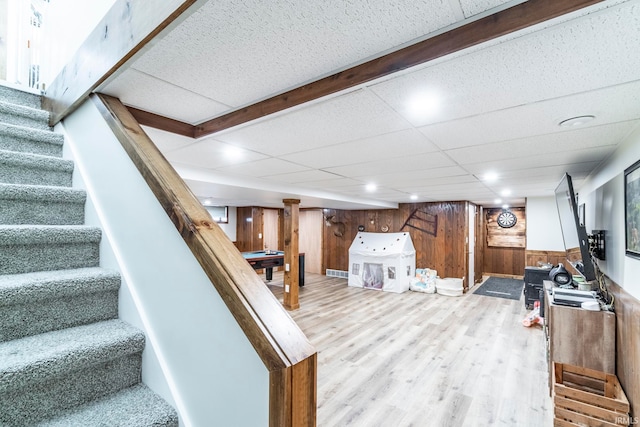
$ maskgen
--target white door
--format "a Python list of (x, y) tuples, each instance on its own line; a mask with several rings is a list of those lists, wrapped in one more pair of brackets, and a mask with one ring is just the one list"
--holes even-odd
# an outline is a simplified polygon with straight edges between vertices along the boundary
[(263, 209), (263, 250), (279, 250), (278, 227), (278, 210), (274, 209)]
[(322, 266), (323, 234), (323, 214), (321, 210), (301, 210), (299, 216), (299, 253), (305, 253), (305, 271), (310, 273), (323, 274), (321, 270)]

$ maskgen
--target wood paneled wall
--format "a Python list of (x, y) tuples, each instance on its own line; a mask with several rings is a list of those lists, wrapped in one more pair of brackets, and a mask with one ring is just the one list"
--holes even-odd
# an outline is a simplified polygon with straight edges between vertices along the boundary
[[(349, 248), (358, 231), (358, 226), (362, 225), (365, 232), (381, 232), (384, 227), (388, 227), (388, 232), (396, 232), (405, 231), (409, 232), (416, 250), (416, 267), (435, 269), (441, 277), (467, 277), (466, 257), (467, 247), (466, 238), (468, 234), (467, 202), (440, 202), (436, 203), (400, 204), (399, 209), (379, 210), (325, 210), (325, 218), (331, 218), (331, 221), (325, 221), (324, 230), (324, 253), (325, 269), (348, 270)], [(408, 227), (401, 229), (407, 219), (417, 209), (429, 216), (437, 216), (437, 226), (435, 236), (427, 232)], [(430, 229), (426, 223), (424, 229)], [(463, 283), (468, 286), (466, 278)]]
[(538, 266), (538, 262), (545, 263), (549, 263), (553, 265), (556, 265), (560, 263), (567, 265), (566, 260), (566, 251), (550, 251), (530, 250), (526, 250), (525, 254), (526, 266)]
[(512, 227), (504, 228), (499, 225), (497, 220), (499, 215), (505, 210), (496, 208), (486, 210), (485, 222), (487, 231), (487, 245), (494, 247), (526, 248), (526, 217), (524, 208), (514, 208), (509, 210), (516, 216), (516, 222)]
[[(483, 271), (486, 274), (490, 274), (504, 276), (512, 276), (523, 277), (525, 265), (525, 247), (497, 247), (488, 245), (486, 232), (487, 226), (484, 227), (485, 232), (484, 236)], [(525, 208), (512, 208), (511, 211), (515, 213), (519, 223), (525, 219)], [(487, 221), (495, 216), (497, 212), (495, 209), (485, 209), (484, 221), (486, 226)], [(514, 239), (520, 239), (521, 229), (514, 227), (508, 229), (504, 229), (503, 233), (507, 234), (511, 232), (514, 233)]]
[[(322, 259), (323, 269), (348, 270), (348, 250), (358, 231), (358, 226), (362, 225), (365, 232), (382, 232), (383, 227), (388, 227), (388, 232), (406, 231), (410, 233), (416, 250), (416, 267), (421, 268), (431, 268), (436, 270), (441, 277), (464, 277), (464, 287), (468, 287), (468, 267), (467, 263), (468, 243), (468, 202), (439, 202), (435, 203), (400, 204), (399, 209), (363, 210), (325, 210), (323, 225), (323, 250)], [(494, 274), (508, 276), (523, 276), (525, 265), (537, 265), (525, 263), (525, 248), (504, 248), (488, 247), (486, 241), (486, 215), (489, 210), (479, 207), (476, 222), (475, 270), (477, 280), (484, 274)], [(262, 207), (239, 207), (237, 210), (238, 220), (236, 245), (240, 251), (262, 250), (262, 242), (258, 236), (262, 231)], [(437, 219), (437, 227), (433, 230), (432, 223), (424, 222), (422, 227), (424, 231), (407, 226), (400, 230), (411, 214), (416, 210), (426, 219)], [(524, 219), (524, 208), (514, 208), (520, 221)], [(409, 223), (420, 226), (420, 219)], [(249, 217), (253, 221), (245, 221)]]
[(475, 282), (480, 283), (483, 278), (483, 270), (485, 253), (484, 252), (485, 231), (484, 222), (484, 208), (481, 206), (476, 206), (475, 229), (474, 264)]
[(262, 250), (263, 248), (263, 242), (260, 236), (263, 235), (263, 209), (258, 207), (237, 207), (237, 215), (236, 246), (241, 252), (249, 251)]
[(607, 281), (609, 291), (615, 297), (614, 308), (616, 315), (616, 373), (631, 405), (631, 416), (637, 420), (640, 415), (640, 301), (615, 283)]

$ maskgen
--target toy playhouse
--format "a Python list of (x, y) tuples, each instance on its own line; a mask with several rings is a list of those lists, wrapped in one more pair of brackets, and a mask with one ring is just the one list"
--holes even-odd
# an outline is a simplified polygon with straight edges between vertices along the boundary
[(415, 275), (416, 253), (410, 234), (405, 232), (395, 233), (379, 233), (359, 232), (352, 243), (349, 250), (349, 267), (348, 282), (349, 286), (400, 293), (407, 291)]

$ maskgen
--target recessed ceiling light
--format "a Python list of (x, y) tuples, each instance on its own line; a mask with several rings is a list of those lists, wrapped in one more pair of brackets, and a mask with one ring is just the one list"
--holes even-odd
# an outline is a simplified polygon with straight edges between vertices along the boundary
[(438, 111), (440, 104), (439, 99), (437, 95), (431, 92), (424, 92), (415, 95), (411, 99), (408, 104), (410, 114), (414, 117), (419, 118), (423, 118), (431, 115)]
[(370, 183), (371, 184), (367, 184), (365, 188), (367, 192), (372, 192), (376, 191), (377, 187), (376, 184)]
[(509, 207), (509, 205), (507, 204), (503, 204), (502, 207), (504, 209), (508, 209)]
[(243, 151), (241, 148), (233, 146), (229, 146), (224, 149), (224, 156), (229, 160), (237, 160), (243, 157)]
[(500, 198), (494, 200), (495, 205), (496, 204), (498, 204), (502, 203), (502, 199), (498, 199)]
[(498, 174), (495, 172), (489, 172), (483, 175), (483, 180), (487, 182), (494, 182), (498, 180)]
[(578, 116), (567, 119), (560, 122), (559, 121), (559, 126), (566, 127), (573, 127), (580, 126), (595, 119), (595, 116), (591, 115), (581, 115), (583, 116)]
[(417, 200), (418, 198), (418, 196), (414, 194), (410, 196), (410, 199), (413, 200)]
[(507, 189), (505, 189), (501, 192), (501, 196), (504, 197), (509, 197), (507, 196), (511, 195), (511, 190)]

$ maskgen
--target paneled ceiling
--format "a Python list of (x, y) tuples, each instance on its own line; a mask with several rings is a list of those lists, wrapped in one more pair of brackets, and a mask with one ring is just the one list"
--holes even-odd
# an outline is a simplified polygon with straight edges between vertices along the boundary
[[(564, 173), (569, 171), (577, 188), (640, 124), (640, 1), (604, 1), (442, 57), (200, 138), (192, 138), (145, 126), (145, 130), (200, 198), (216, 205), (281, 207), (283, 198), (301, 198), (301, 206), (352, 209), (391, 207), (410, 202), (467, 200), (484, 206), (523, 205), (526, 197), (550, 196)], [(126, 105), (194, 126), (447, 31), (525, 2), (493, 0), (329, 0), (320, 2), (305, 0), (219, 0), (198, 3), (186, 18), (163, 33), (97, 91), (119, 98)], [(560, 121), (584, 114), (595, 118), (579, 126), (559, 126)]]

